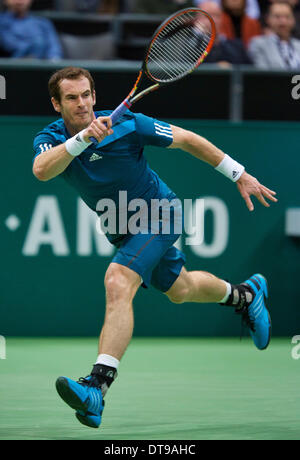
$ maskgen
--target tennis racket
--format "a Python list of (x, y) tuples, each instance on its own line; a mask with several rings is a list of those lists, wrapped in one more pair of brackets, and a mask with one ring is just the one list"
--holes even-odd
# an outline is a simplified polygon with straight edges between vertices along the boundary
[[(111, 117), (112, 125), (136, 102), (149, 93), (158, 89), (162, 86), (170, 84), (183, 78), (191, 73), (201, 64), (212, 48), (215, 37), (215, 25), (213, 19), (204, 11), (198, 8), (188, 8), (179, 11), (168, 18), (160, 25), (154, 33), (146, 52), (144, 60), (136, 81), (131, 91), (118, 107), (112, 112)], [(141, 85), (141, 81), (145, 75), (153, 84), (136, 94)], [(98, 145), (98, 141), (91, 136), (89, 140)]]

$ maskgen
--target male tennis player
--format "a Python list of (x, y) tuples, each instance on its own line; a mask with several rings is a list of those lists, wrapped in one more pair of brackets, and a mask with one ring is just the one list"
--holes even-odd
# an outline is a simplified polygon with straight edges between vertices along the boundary
[[(252, 194), (265, 206), (269, 206), (265, 198), (275, 202), (275, 193), (261, 184), (245, 171), (244, 167), (202, 137), (194, 133), (145, 116), (128, 111), (112, 129), (109, 115), (110, 111), (94, 112), (95, 98), (94, 82), (89, 72), (83, 69), (69, 67), (56, 72), (49, 81), (49, 89), (53, 107), (63, 117), (49, 125), (34, 138), (35, 157), (32, 171), (40, 181), (47, 181), (59, 175), (75, 188), (87, 205), (96, 212), (98, 199), (107, 198), (114, 200), (118, 209), (119, 190), (126, 191), (128, 202), (135, 198), (143, 198), (147, 204), (153, 199), (165, 199), (169, 202), (176, 196), (148, 165), (142, 151), (146, 145), (181, 149), (206, 162), (235, 182), (250, 211), (254, 208), (251, 199)], [(256, 347), (262, 350), (268, 346), (270, 340), (271, 322), (265, 303), (267, 295), (266, 279), (258, 273), (239, 285), (233, 285), (203, 271), (188, 272), (184, 267), (186, 256), (173, 245), (180, 235), (173, 230), (166, 234), (160, 231), (147, 233), (119, 233), (107, 235), (109, 239), (118, 249), (105, 274), (106, 302), (106, 314), (99, 341), (99, 354), (90, 375), (76, 382), (66, 377), (59, 377), (56, 383), (57, 391), (64, 401), (75, 411), (77, 419), (85, 425), (97, 428), (101, 422), (105, 393), (116, 377), (119, 363), (131, 339), (133, 330), (133, 314), (132, 301), (141, 284), (145, 287), (151, 285), (167, 295), (172, 302), (216, 302), (233, 307), (247, 324)], [(97, 138), (98, 145), (91, 144), (90, 137)], [(174, 221), (174, 214), (170, 213), (169, 219)]]

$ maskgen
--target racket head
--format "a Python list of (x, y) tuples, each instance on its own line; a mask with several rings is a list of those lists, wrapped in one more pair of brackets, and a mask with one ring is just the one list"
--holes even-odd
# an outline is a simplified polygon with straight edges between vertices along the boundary
[(177, 12), (169, 17), (158, 27), (154, 33), (146, 53), (143, 64), (143, 70), (151, 80), (161, 85), (171, 83), (184, 77), (195, 70), (203, 61), (212, 48), (215, 39), (216, 33), (215, 23), (209, 14), (198, 8), (187, 8)]

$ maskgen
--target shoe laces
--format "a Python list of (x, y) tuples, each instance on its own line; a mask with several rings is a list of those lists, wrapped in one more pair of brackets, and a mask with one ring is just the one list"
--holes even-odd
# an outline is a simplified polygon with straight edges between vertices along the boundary
[(95, 376), (91, 375), (89, 375), (85, 377), (80, 377), (78, 381), (76, 382), (84, 386), (100, 388), (101, 386), (98, 380)]

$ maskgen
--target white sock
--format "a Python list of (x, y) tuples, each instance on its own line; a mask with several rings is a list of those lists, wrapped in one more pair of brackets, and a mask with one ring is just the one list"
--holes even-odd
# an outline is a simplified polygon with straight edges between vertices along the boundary
[(100, 354), (97, 359), (96, 363), (94, 364), (101, 364), (118, 369), (119, 364), (119, 360), (118, 360), (112, 356), (105, 354)]
[(230, 295), (232, 290), (231, 285), (231, 284), (225, 281), (224, 282), (226, 285), (226, 293), (224, 297), (219, 303), (226, 303), (226, 302), (228, 299)]

